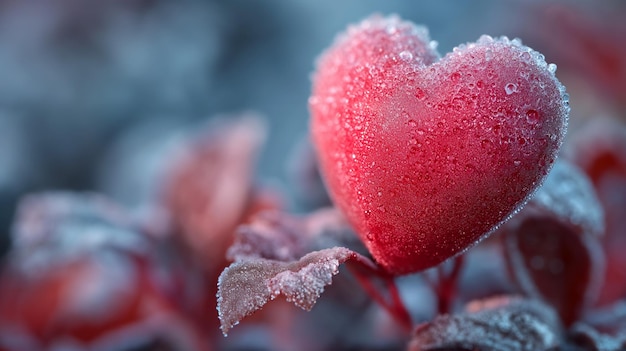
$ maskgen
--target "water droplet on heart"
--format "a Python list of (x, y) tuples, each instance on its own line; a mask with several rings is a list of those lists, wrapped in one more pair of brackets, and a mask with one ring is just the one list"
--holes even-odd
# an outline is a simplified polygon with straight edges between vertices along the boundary
[(408, 120), (408, 125), (411, 127), (416, 127), (417, 124), (416, 121), (412, 120)]
[(537, 124), (539, 121), (539, 114), (536, 110), (532, 109), (526, 111), (526, 116), (527, 122), (533, 124)]
[(373, 241), (374, 239), (374, 238), (373, 234), (368, 232), (366, 235), (366, 239), (369, 241)]
[(527, 51), (526, 51), (521, 54), (522, 59), (526, 61), (530, 61), (531, 57), (530, 53)]
[(493, 57), (493, 51), (491, 49), (487, 49), (485, 52), (485, 59), (486, 61), (490, 61)]
[(453, 82), (457, 82), (460, 78), (461, 77), (460, 73), (456, 72), (452, 74), (451, 77), (450, 77)]
[(398, 28), (394, 25), (388, 25), (386, 28), (386, 32), (391, 35), (396, 34), (394, 33), (398, 32)]
[(419, 100), (423, 100), (425, 98), (425, 94), (423, 90), (419, 88), (417, 88), (415, 92), (415, 97)]
[(476, 83), (476, 87), (480, 89), (483, 87), (483, 82), (482, 80), (478, 80)]
[(555, 73), (557, 69), (557, 65), (553, 63), (549, 63), (551, 64), (548, 64), (548, 71), (554, 74)]
[(376, 194), (380, 197), (382, 196), (382, 192), (380, 191)]
[(481, 147), (484, 149), (490, 149), (493, 143), (489, 140), (487, 139), (483, 139), (481, 142)]
[(356, 154), (352, 153), (354, 154), (352, 154), (349, 156), (353, 159), (356, 159)]
[(408, 145), (414, 145), (418, 144), (418, 143), (417, 139), (413, 138), (411, 139), (410, 139), (408, 143), (410, 144)]
[(417, 132), (419, 135), (423, 135), (425, 133), (423, 129), (418, 129)]
[(411, 61), (413, 59), (413, 55), (408, 51), (401, 51), (399, 55), (400, 59), (402, 59), (404, 61)]
[(516, 92), (517, 92), (517, 88), (518, 88), (516, 84), (512, 83), (507, 83), (505, 86), (505, 91), (507, 95), (510, 95)]
[(521, 165), (521, 161), (519, 160), (514, 160), (513, 162), (515, 166), (519, 166)]

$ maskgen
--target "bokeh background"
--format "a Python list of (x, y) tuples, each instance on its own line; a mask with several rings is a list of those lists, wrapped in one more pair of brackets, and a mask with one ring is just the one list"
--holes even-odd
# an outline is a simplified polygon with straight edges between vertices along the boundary
[[(550, 61), (564, 67), (568, 55), (577, 50), (595, 50), (592, 43), (578, 43), (580, 35), (600, 36), (611, 45), (611, 35), (623, 41), (610, 27), (618, 25), (625, 6), (622, 1), (575, 2), (513, 1), (345, 1), (225, 1), (191, 0), (180, 1), (140, 0), (88, 1), (75, 0), (38, 1), (1, 0), (0, 5), (0, 230), (3, 250), (6, 249), (8, 228), (16, 199), (25, 192), (47, 189), (92, 189), (104, 192), (123, 202), (133, 204), (135, 194), (124, 187), (121, 173), (137, 171), (139, 159), (121, 160), (130, 157), (133, 139), (143, 138), (144, 149), (156, 148), (159, 139), (178, 126), (218, 115), (253, 110), (267, 119), (269, 135), (259, 163), (259, 178), (285, 188), (290, 151), (306, 136), (308, 116), (307, 103), (314, 60), (340, 30), (374, 12), (393, 13), (428, 27), (443, 54), (459, 43), (476, 40), (481, 34), (519, 36), (526, 43), (545, 53)], [(595, 63), (582, 62), (591, 69)]]
[[(521, 38), (524, 43), (545, 54), (548, 62), (558, 65), (557, 75), (571, 95), (570, 132), (583, 127), (587, 121), (600, 117), (626, 121), (626, 2), (620, 0), (584, 1), (494, 0), (454, 1), (294, 0), (290, 1), (198, 0), (56, 0), (52, 1), (0, 0), (0, 259), (7, 253), (11, 245), (12, 227), (17, 202), (26, 194), (51, 190), (91, 191), (100, 193), (125, 206), (134, 216), (154, 202), (172, 160), (166, 157), (191, 130), (204, 128), (207, 122), (254, 115), (262, 117), (267, 134), (264, 138), (246, 129), (223, 134), (234, 143), (241, 143), (244, 156), (254, 159), (252, 149), (260, 149), (253, 182), (281, 199), (275, 201), (288, 211), (304, 212), (329, 201), (311, 174), (315, 171), (307, 141), (309, 82), (316, 58), (346, 26), (374, 13), (393, 14), (427, 27), (442, 56), (461, 43), (474, 41), (483, 34)], [(81, 216), (80, 205), (117, 225), (117, 214), (109, 216), (107, 204), (62, 196), (49, 202), (54, 218), (56, 207), (68, 202), (69, 214)], [(209, 311), (214, 322), (215, 268), (226, 263), (213, 262), (206, 282), (211, 300), (199, 312)], [(174, 199), (174, 217), (185, 214), (186, 199)], [(245, 339), (239, 349), (237, 338), (231, 338), (231, 350), (248, 349)], [(215, 167), (227, 166), (239, 172), (238, 166), (222, 160)], [(6, 262), (22, 262), (21, 249)], [(223, 182), (230, 175), (228, 171), (216, 178)], [(152, 292), (141, 286), (143, 296), (151, 297)], [(217, 325), (206, 325), (201, 325), (217, 332)], [(186, 194), (193, 198), (196, 184)], [(182, 202), (180, 213), (176, 212), (177, 200)], [(246, 141), (246, 135), (260, 140)], [(45, 196), (41, 206), (49, 206)]]

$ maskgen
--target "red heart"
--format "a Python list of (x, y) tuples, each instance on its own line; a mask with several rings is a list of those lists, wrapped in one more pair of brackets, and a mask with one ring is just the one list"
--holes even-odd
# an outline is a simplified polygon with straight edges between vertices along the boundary
[(425, 28), (417, 27), (394, 16), (386, 18), (374, 16), (349, 29), (320, 58), (313, 79), (313, 92), (310, 102), (312, 135), (326, 182), (334, 202), (345, 214), (376, 260), (390, 272), (404, 274), (431, 267), (464, 250), (485, 236), (523, 205), (544, 178), (554, 161), (564, 135), (569, 111), (567, 95), (554, 74), (556, 66), (546, 64), (543, 56), (515, 40), (482, 36), (478, 42), (460, 46), (440, 60)]

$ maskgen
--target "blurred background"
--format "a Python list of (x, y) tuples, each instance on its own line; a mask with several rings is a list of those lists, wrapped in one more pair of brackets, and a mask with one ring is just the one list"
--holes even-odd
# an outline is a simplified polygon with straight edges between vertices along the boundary
[[(577, 91), (569, 86), (566, 69), (573, 68), (574, 82), (600, 80), (601, 89), (608, 89), (613, 100), (622, 98), (614, 85), (624, 85), (624, 47), (612, 40), (623, 41), (624, 26), (619, 23), (625, 7), (622, 1), (576, 2), (514, 1), (384, 1), (228, 1), (188, 0), (182, 1), (138, 0), (87, 1), (81, 0), (33, 1), (1, 0), (0, 5), (0, 229), (3, 251), (7, 245), (7, 234), (16, 200), (22, 193), (45, 189), (98, 190), (130, 205), (136, 202), (142, 180), (127, 175), (146, 167), (137, 148), (149, 153), (172, 130), (195, 121), (252, 110), (266, 118), (269, 133), (258, 167), (259, 179), (286, 188), (290, 152), (306, 137), (308, 120), (307, 101), (315, 59), (340, 30), (374, 12), (398, 14), (404, 18), (427, 26), (441, 53), (446, 53), (460, 43), (476, 40), (481, 34), (518, 36), (527, 44), (546, 54), (548, 61), (558, 64), (558, 75), (566, 82), (575, 107), (579, 99), (606, 108), (588, 96), (576, 96)], [(607, 65), (612, 71), (606, 73), (597, 63)]]
[[(184, 320), (198, 318), (198, 324), (217, 333), (215, 310), (215, 280), (225, 265), (223, 254), (231, 242), (233, 229), (250, 214), (268, 206), (303, 212), (329, 203), (318, 175), (307, 138), (309, 82), (316, 58), (345, 27), (374, 13), (393, 14), (427, 27), (442, 56), (459, 44), (477, 40), (482, 35), (518, 37), (558, 66), (557, 75), (571, 95), (570, 133), (596, 117), (626, 121), (626, 2), (620, 0), (586, 1), (493, 0), (455, 1), (344, 0), (340, 1), (146, 0), (0, 0), (0, 258), (9, 251), (11, 237), (23, 240), (5, 259), (4, 309), (11, 310), (13, 299), (24, 291), (22, 282), (38, 293), (56, 268), (31, 281), (22, 277), (32, 273), (19, 270), (29, 262), (31, 249), (45, 256), (55, 249), (59, 249), (51, 261), (68, 270), (63, 246), (42, 234), (48, 223), (57, 236), (81, 242), (83, 221), (92, 229), (136, 233), (104, 240), (119, 257), (97, 266), (118, 276), (83, 274), (92, 290), (79, 291), (96, 299), (82, 306), (94, 307), (103, 292), (113, 301), (135, 277), (128, 272), (145, 273), (142, 265), (133, 266), (124, 259), (138, 257), (156, 267), (167, 266), (171, 276), (191, 282), (195, 293), (210, 297), (200, 309), (194, 299), (155, 284), (137, 288), (143, 299), (184, 301)], [(127, 247), (124, 240), (149, 241), (105, 202), (98, 198), (51, 195), (24, 202), (21, 219), (12, 225), (18, 201), (26, 194), (51, 190), (90, 191), (101, 193), (136, 214), (162, 200), (178, 226), (161, 230), (182, 234), (184, 250), (161, 255), (145, 243)], [(34, 304), (32, 315), (25, 315), (34, 300), (45, 306), (53, 298), (32, 293), (10, 318), (43, 325), (48, 342), (67, 332), (49, 327), (59, 321), (55, 317), (40, 323), (41, 307)], [(206, 150), (196, 144), (192, 162), (182, 166), (170, 156), (192, 132), (207, 130), (215, 143)], [(87, 262), (96, 262), (91, 241), (78, 249)], [(230, 338), (232, 350), (247, 349), (246, 338)], [(142, 230), (159, 232), (159, 223), (144, 220)], [(202, 203), (206, 200), (222, 210), (205, 215)], [(81, 330), (75, 334), (90, 340), (101, 334)], [(198, 262), (186, 266), (187, 252), (195, 252)], [(176, 181), (165, 187), (165, 174), (174, 172)], [(112, 281), (118, 282), (113, 292), (102, 287)], [(215, 249), (212, 240), (221, 235), (225, 237)], [(224, 121), (241, 120), (245, 122), (225, 127)], [(10, 333), (0, 327), (0, 341)], [(22, 339), (10, 337), (18, 345), (27, 345)], [(60, 279), (74, 278), (72, 269)], [(240, 217), (221, 218), (230, 212)], [(258, 189), (271, 189), (269, 197)], [(199, 208), (200, 220), (192, 213)], [(218, 252), (209, 260), (207, 252)], [(616, 217), (623, 218), (617, 206)], [(90, 307), (84, 315), (92, 316)]]

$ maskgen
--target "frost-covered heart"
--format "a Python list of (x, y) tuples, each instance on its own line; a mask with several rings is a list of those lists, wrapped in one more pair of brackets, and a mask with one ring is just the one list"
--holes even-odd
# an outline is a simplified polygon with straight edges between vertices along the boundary
[(390, 272), (401, 274), (418, 271), (435, 265), (464, 250), (489, 233), (522, 206), (548, 173), (563, 139), (569, 110), (567, 94), (555, 75), (556, 66), (547, 64), (541, 54), (521, 44), (519, 40), (483, 36), (477, 42), (459, 46), (441, 60), (425, 29), (394, 17), (374, 16), (347, 30), (320, 58), (313, 79), (313, 91), (310, 101), (312, 135), (326, 182), (333, 200), (347, 217), (376, 260)]

